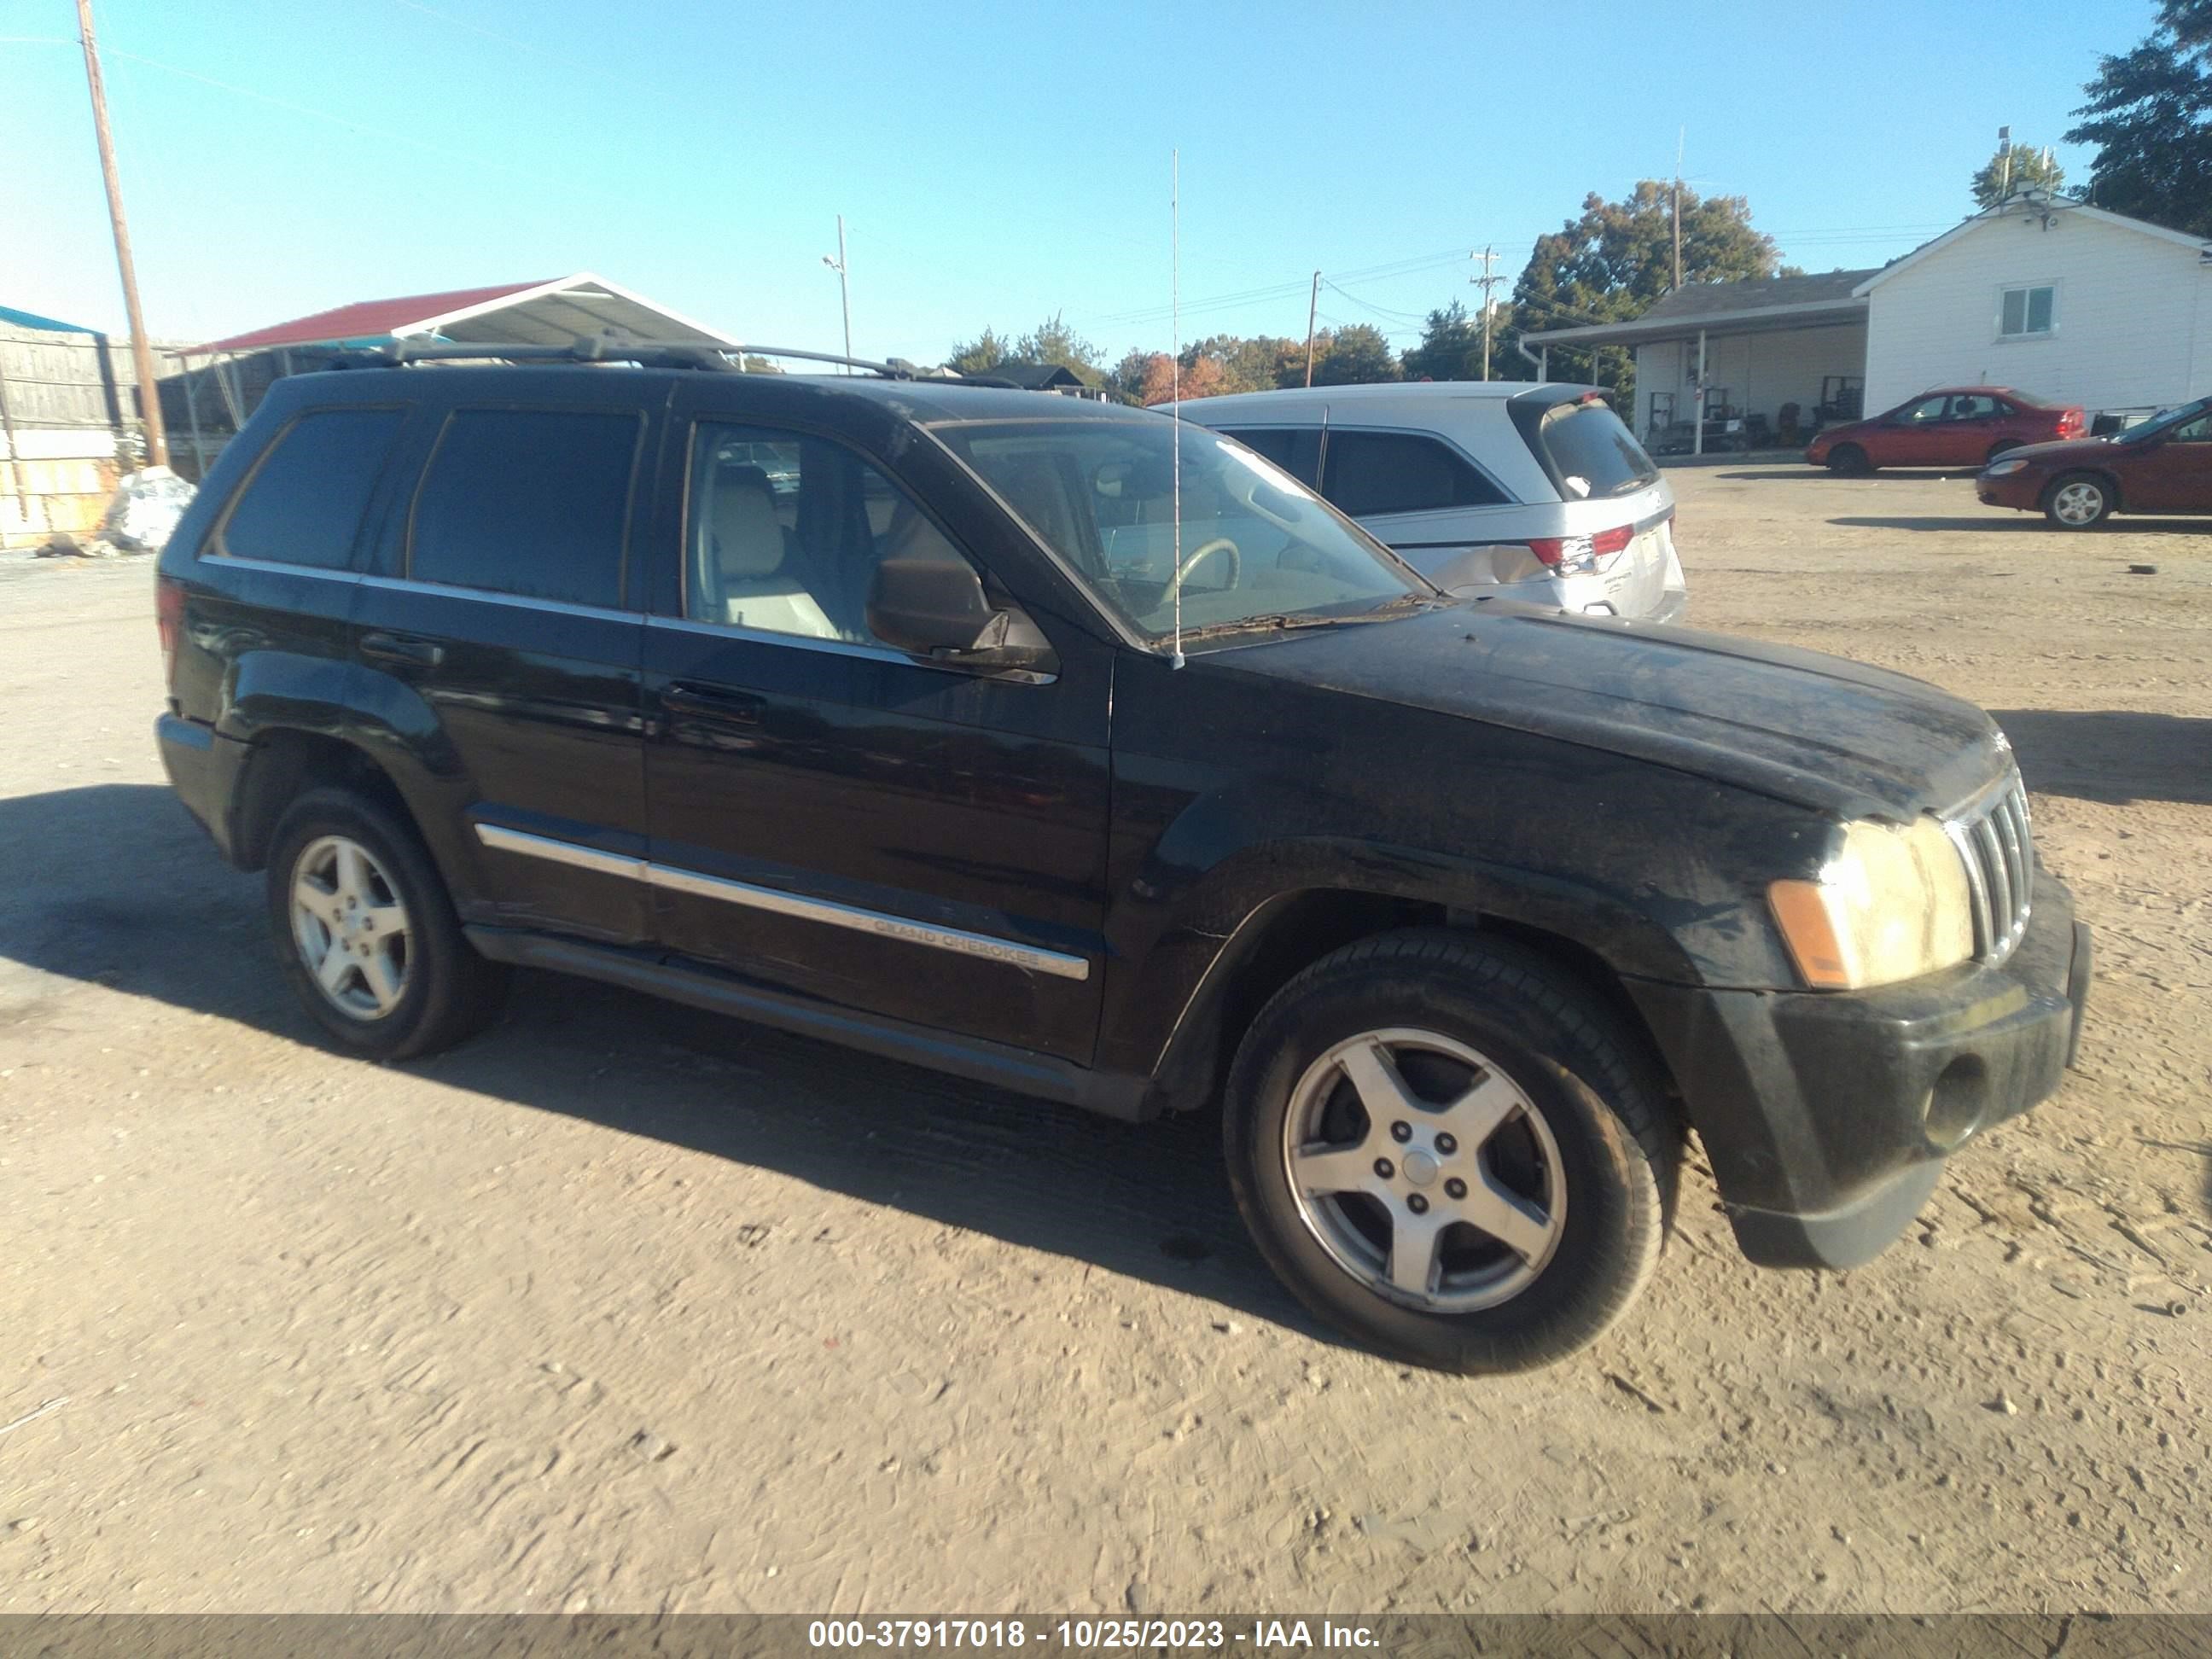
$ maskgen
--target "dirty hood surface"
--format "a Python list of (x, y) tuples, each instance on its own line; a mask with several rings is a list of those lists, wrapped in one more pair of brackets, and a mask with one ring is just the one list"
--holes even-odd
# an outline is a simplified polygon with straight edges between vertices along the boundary
[(1656, 763), (1825, 811), (1899, 820), (1955, 806), (2004, 773), (2011, 763), (2001, 734), (1982, 709), (1917, 679), (1828, 655), (1680, 627), (1573, 616), (1506, 601), (1474, 601), (1401, 619), (1306, 630), (1206, 654), (1220, 666), (1310, 687), (1502, 726)]

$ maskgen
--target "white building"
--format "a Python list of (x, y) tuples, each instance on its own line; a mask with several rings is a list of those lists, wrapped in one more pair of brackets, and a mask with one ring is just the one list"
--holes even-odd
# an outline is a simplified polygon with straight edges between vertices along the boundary
[(1932, 386), (2002, 385), (2098, 412), (2146, 411), (2212, 393), (2212, 242), (2063, 198), (2031, 194), (1977, 215), (1879, 270), (1684, 286), (1632, 321), (1527, 334), (1525, 343), (1559, 378), (1589, 376), (1594, 351), (1632, 347), (1637, 365), (1634, 428), (1656, 448), (1738, 447), (1745, 435), (1791, 445), (1812, 428), (1890, 409)]
[(1869, 305), (1865, 391), (1869, 410), (1888, 409), (1933, 385), (2003, 385), (2096, 411), (2154, 409), (2212, 393), (2212, 242), (2059, 198), (2021, 198), (1975, 216), (1869, 276), (1853, 290)]

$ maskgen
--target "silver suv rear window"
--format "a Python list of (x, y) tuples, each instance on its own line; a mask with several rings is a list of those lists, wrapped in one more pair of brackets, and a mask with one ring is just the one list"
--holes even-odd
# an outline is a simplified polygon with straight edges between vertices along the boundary
[(1659, 479), (1660, 471), (1613, 410), (1595, 399), (1559, 404), (1546, 412), (1540, 425), (1537, 440), (1569, 499), (1601, 499), (1629, 494)]

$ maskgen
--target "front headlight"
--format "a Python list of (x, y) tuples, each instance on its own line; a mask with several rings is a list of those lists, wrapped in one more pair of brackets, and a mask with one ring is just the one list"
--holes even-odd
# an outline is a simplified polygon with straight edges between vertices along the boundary
[(1939, 823), (1925, 816), (1906, 829), (1861, 820), (1844, 825), (1842, 848), (1815, 881), (1778, 880), (1769, 889), (1770, 906), (1796, 965), (1808, 985), (1818, 989), (1863, 989), (1911, 979), (1967, 960), (1973, 949), (1972, 911), (1965, 866)]
[(2029, 464), (2024, 459), (2014, 459), (1996, 461), (1984, 469), (1984, 476), (1995, 477), (2007, 476), (2022, 470)]

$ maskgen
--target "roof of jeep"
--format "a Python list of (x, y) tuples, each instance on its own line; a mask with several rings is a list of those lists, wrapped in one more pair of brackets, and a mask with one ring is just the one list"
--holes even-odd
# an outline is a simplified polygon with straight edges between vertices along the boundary
[(799, 390), (869, 401), (924, 425), (960, 421), (1040, 420), (1122, 422), (1164, 418), (1152, 411), (1043, 392), (980, 386), (936, 379), (896, 380), (872, 375), (726, 374), (694, 368), (560, 362), (526, 364), (441, 362), (416, 366), (335, 369), (289, 376), (276, 384), (293, 398), (313, 398), (342, 384), (350, 397), (392, 397), (397, 386), (434, 389), (440, 397), (495, 395), (505, 401), (526, 402), (534, 390), (554, 400), (574, 396), (580, 376), (599, 385), (609, 375), (661, 384), (709, 382), (769, 392)]

